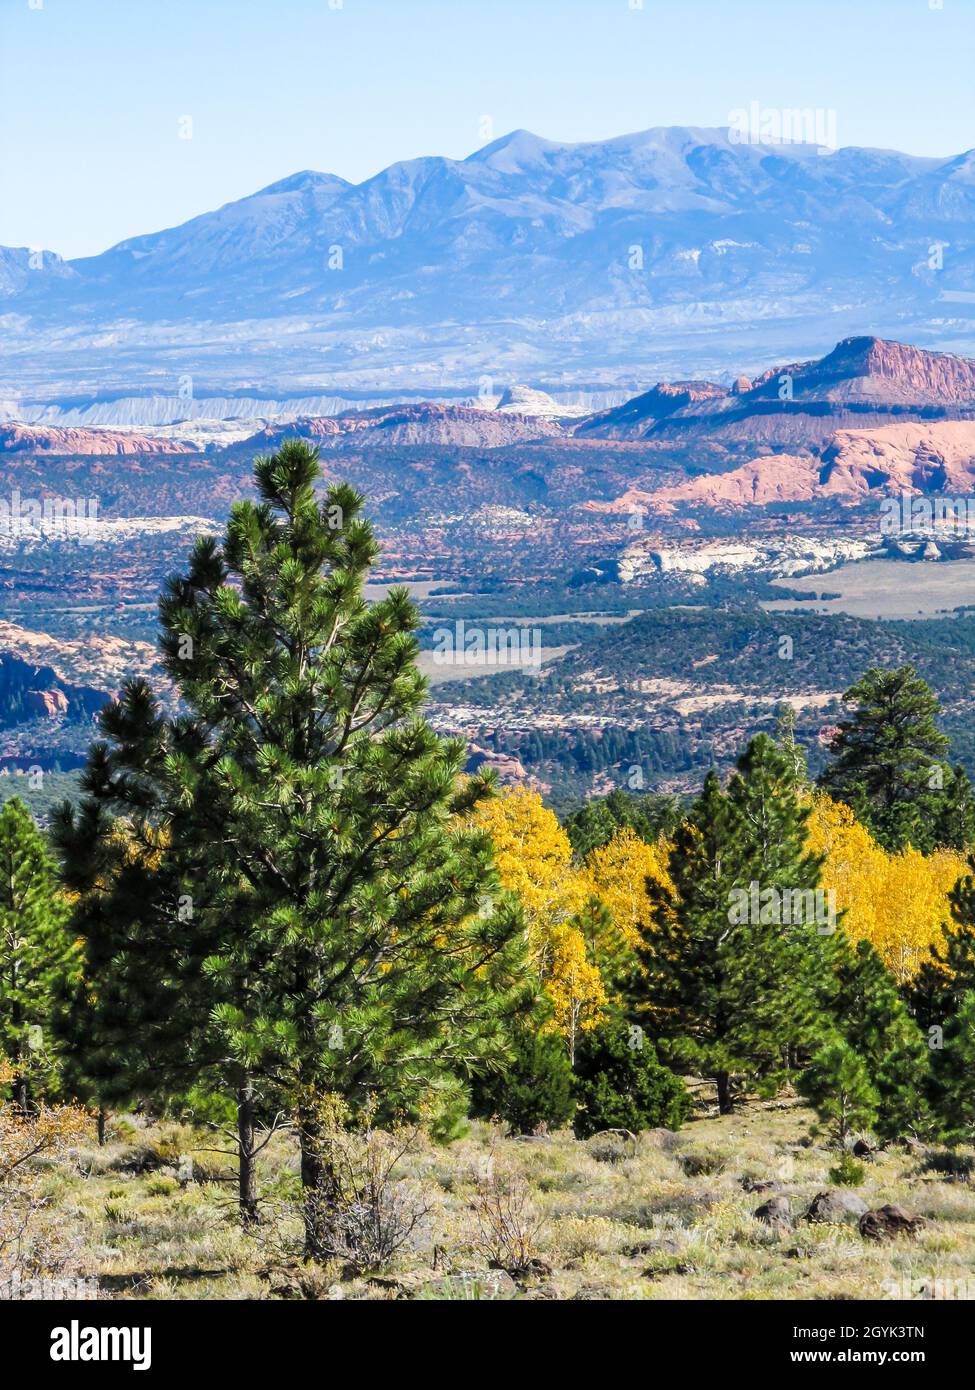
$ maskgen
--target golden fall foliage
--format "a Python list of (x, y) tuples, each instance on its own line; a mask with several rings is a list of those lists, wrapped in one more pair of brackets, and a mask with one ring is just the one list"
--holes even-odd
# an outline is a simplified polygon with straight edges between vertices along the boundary
[(652, 927), (652, 906), (645, 890), (648, 879), (672, 891), (673, 887), (667, 868), (668, 847), (664, 840), (652, 845), (643, 841), (630, 827), (621, 827), (608, 844), (591, 852), (586, 864), (592, 893), (605, 905), (611, 916), (614, 929), (618, 933), (620, 952), (633, 952)]
[(926, 856), (910, 847), (899, 853), (888, 854), (856, 819), (849, 808), (818, 792), (813, 798), (809, 826), (810, 847), (826, 857), (821, 873), (822, 887), (835, 893), (836, 910), (844, 912), (842, 925), (854, 943), (865, 939), (873, 945), (900, 984), (914, 977), (935, 946), (943, 945), (945, 923), (950, 921), (948, 893), (966, 869), (966, 857), (960, 852), (941, 849)]
[(587, 873), (573, 867), (571, 844), (553, 812), (544, 806), (539, 793), (519, 786), (494, 798), (478, 809), (475, 820), (489, 832), (495, 846), (498, 871), (504, 889), (514, 892), (522, 903), (527, 924), (530, 954), (552, 1008), (553, 1023), (571, 1044), (578, 1032), (594, 1028), (602, 1016), (607, 996), (601, 973), (587, 950), (585, 938), (576, 920), (592, 894)]
[(66, 1159), (74, 1147), (89, 1141), (93, 1118), (78, 1106), (34, 1104), (27, 1116), (2, 1093), (14, 1081), (15, 1070), (11, 1063), (0, 1053), (0, 1299), (18, 1296), (10, 1293), (13, 1281), (61, 1271), (70, 1248), (60, 1248), (57, 1214), (48, 1218), (47, 1231), (32, 1229), (50, 1205), (43, 1188), (48, 1164)]
[[(636, 946), (653, 928), (653, 906), (646, 892), (647, 880), (672, 890), (668, 869), (669, 843), (646, 844), (628, 827), (620, 828), (609, 843), (592, 851), (584, 865), (575, 865), (568, 836), (536, 791), (520, 787), (505, 791), (478, 810), (477, 818), (494, 840), (501, 882), (521, 900), (528, 925), (530, 953), (552, 1008), (553, 1023), (573, 1047), (578, 1031), (589, 1031), (601, 1021), (613, 996), (613, 982), (623, 970), (636, 968)], [(820, 884), (833, 892), (844, 930), (853, 941), (869, 940), (900, 984), (912, 979), (944, 937), (944, 925), (950, 921), (949, 892), (967, 869), (963, 853), (942, 849), (926, 856), (911, 848), (895, 854), (886, 852), (845, 805), (814, 791), (809, 822), (809, 848), (824, 857)]]
[[(552, 1007), (553, 1023), (573, 1046), (578, 1030), (589, 1031), (600, 1022), (610, 1001), (610, 982), (619, 969), (635, 965), (635, 947), (651, 926), (652, 908), (645, 889), (648, 878), (669, 887), (666, 844), (648, 845), (629, 828), (620, 828), (608, 844), (593, 851), (583, 866), (574, 865), (571, 844), (553, 812), (544, 806), (539, 793), (523, 787), (506, 791), (478, 811), (478, 821), (488, 830), (495, 845), (499, 873), (504, 887), (518, 895), (526, 914), (532, 958)], [(587, 910), (600, 903), (605, 912)]]

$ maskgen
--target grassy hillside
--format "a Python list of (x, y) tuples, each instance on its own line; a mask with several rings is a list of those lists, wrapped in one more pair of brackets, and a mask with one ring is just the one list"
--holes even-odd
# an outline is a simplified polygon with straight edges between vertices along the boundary
[[(505, 1139), (481, 1124), (467, 1138), (445, 1149), (422, 1140), (392, 1174), (405, 1199), (428, 1209), (405, 1249), (371, 1277), (348, 1278), (340, 1267), (302, 1267), (294, 1257), (300, 1235), (296, 1212), (297, 1154), (288, 1136), (278, 1135), (262, 1161), (265, 1222), (251, 1236), (242, 1233), (219, 1177), (223, 1166), (214, 1134), (168, 1123), (150, 1124), (133, 1117), (112, 1122), (107, 1146), (82, 1148), (43, 1176), (58, 1240), (86, 1251), (89, 1273), (105, 1291), (131, 1298), (595, 1299), (875, 1299), (918, 1296), (925, 1281), (964, 1287), (975, 1264), (975, 1196), (969, 1181), (942, 1175), (938, 1157), (893, 1147), (867, 1163), (865, 1183), (854, 1191), (872, 1208), (894, 1202), (929, 1223), (919, 1235), (876, 1244), (861, 1237), (855, 1225), (813, 1224), (801, 1219), (814, 1196), (828, 1189), (837, 1152), (824, 1148), (811, 1113), (787, 1098), (773, 1103), (752, 1103), (734, 1117), (718, 1118), (702, 1106), (700, 1116), (678, 1134), (651, 1130), (634, 1141), (612, 1133), (582, 1143), (565, 1134), (527, 1139)], [(530, 1235), (534, 1263), (529, 1273), (515, 1277), (490, 1267), (482, 1217), (499, 1189), (517, 1193), (519, 1220)], [(787, 1198), (794, 1220), (791, 1228), (774, 1229), (754, 1216), (757, 1207), (778, 1193)]]

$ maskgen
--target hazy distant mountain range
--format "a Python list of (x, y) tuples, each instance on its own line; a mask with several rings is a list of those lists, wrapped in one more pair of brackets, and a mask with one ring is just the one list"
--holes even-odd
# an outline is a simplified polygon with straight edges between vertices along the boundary
[(649, 380), (755, 371), (786, 355), (816, 356), (843, 336), (871, 333), (964, 352), (975, 350), (975, 150), (943, 160), (859, 148), (820, 153), (814, 146), (736, 144), (722, 129), (662, 128), (599, 143), (561, 146), (518, 131), (460, 161), (434, 157), (395, 164), (361, 185), (308, 170), (175, 228), (125, 241), (98, 256), (70, 262), (21, 249), (0, 249), (0, 328), (5, 346), (0, 402), (9, 419), (63, 421), (65, 408), (124, 398), (103, 422), (161, 424), (208, 412), (206, 396), (258, 396), (278, 402), (289, 397), (382, 400), (502, 392), (512, 381), (542, 385), (561, 401), (595, 409), (620, 402)]

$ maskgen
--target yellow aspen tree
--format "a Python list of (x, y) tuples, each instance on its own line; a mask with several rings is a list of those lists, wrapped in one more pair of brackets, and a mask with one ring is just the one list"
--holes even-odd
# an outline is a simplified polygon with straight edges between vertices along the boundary
[(599, 960), (609, 969), (631, 962), (637, 968), (636, 951), (653, 927), (653, 907), (646, 890), (648, 880), (671, 892), (673, 888), (667, 868), (668, 847), (664, 841), (649, 845), (628, 826), (619, 829), (607, 844), (591, 851), (586, 862), (592, 892), (606, 908), (611, 920), (611, 932), (593, 944)]
[(879, 845), (847, 806), (817, 793), (809, 822), (809, 846), (825, 857), (821, 875), (822, 887), (834, 892), (837, 910), (844, 913), (843, 926), (852, 941), (869, 940), (899, 983), (910, 981), (930, 957), (932, 948), (943, 944), (945, 923), (950, 920), (948, 894), (958, 877), (965, 872), (965, 856), (953, 850), (937, 850), (927, 856), (909, 846), (900, 853), (888, 853)]
[(888, 857), (885, 884), (875, 908), (876, 938), (874, 944), (899, 983), (904, 983), (914, 978), (925, 961), (931, 958), (932, 947), (944, 947), (944, 926), (950, 919), (948, 894), (960, 875), (965, 872), (965, 857), (956, 851), (938, 850), (926, 856), (909, 846), (900, 853)]
[(549, 961), (543, 985), (552, 1007), (552, 1024), (566, 1040), (570, 1059), (574, 1064), (576, 1047), (581, 1033), (589, 1031), (601, 1021), (608, 1000), (601, 972), (589, 958), (583, 933), (575, 926), (570, 924), (553, 924), (549, 931)]
[(607, 996), (600, 972), (589, 956), (579, 919), (592, 895), (588, 873), (573, 866), (571, 844), (553, 812), (545, 807), (538, 793), (522, 786), (504, 792), (478, 809), (475, 820), (489, 832), (495, 847), (498, 872), (504, 888), (517, 894), (525, 914), (531, 958), (552, 1007), (552, 1020), (571, 1048), (579, 1032), (591, 1029), (600, 1021)]

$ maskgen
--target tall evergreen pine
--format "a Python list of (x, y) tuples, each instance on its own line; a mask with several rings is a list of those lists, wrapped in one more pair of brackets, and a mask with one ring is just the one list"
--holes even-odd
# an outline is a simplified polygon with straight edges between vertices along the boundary
[(975, 990), (975, 855), (970, 855), (968, 860), (970, 872), (960, 877), (949, 895), (952, 923), (946, 926), (944, 946), (932, 948), (931, 959), (925, 961), (910, 988), (911, 1009), (922, 1028), (943, 1028), (956, 1013), (965, 994)]
[[(462, 1079), (504, 1058), (507, 1017), (530, 997), (521, 914), (499, 888), (489, 839), (463, 818), (492, 788), (485, 778), (462, 779), (465, 745), (438, 738), (419, 716), (427, 687), (416, 666), (418, 616), (402, 588), (367, 607), (362, 585), (378, 552), (358, 494), (343, 484), (317, 499), (318, 454), (297, 440), (254, 467), (260, 502), (235, 505), (222, 543), (200, 539), (186, 577), (170, 581), (160, 607), (164, 666), (182, 699), (183, 714), (167, 719), (144, 681), (131, 682), (101, 720), (108, 742), (92, 748), (80, 813), (60, 810), (56, 829), (71, 871), (97, 892), (99, 856), (117, 834), (159, 848), (159, 864), (135, 874), (148, 896), (140, 905), (129, 881), (115, 879), (87, 927), (89, 968), (95, 976), (93, 1035), (124, 1051), (119, 1015), (147, 1028), (130, 1055), (141, 1072), (157, 1031), (167, 1082), (179, 1058), (166, 1008), (174, 999), (188, 1065), (202, 1064), (238, 1097), (283, 1096), (293, 1111), (300, 1139), (308, 1254), (324, 1249), (335, 1176), (322, 1102), (331, 1094), (389, 1117), (422, 1103), (454, 1104)], [(99, 970), (113, 986), (102, 996)]]
[(909, 665), (893, 670), (869, 669), (842, 697), (853, 709), (852, 717), (842, 720), (830, 748), (833, 758), (820, 777), (820, 785), (835, 799), (846, 803), (885, 849), (897, 852), (909, 843), (926, 853), (941, 844), (961, 848), (970, 841), (975, 830), (971, 789), (964, 772), (945, 763), (950, 741), (937, 727), (938, 703), (926, 682)]
[(767, 736), (759, 735), (748, 745), (725, 794), (714, 771), (710, 772), (686, 822), (678, 830), (669, 863), (674, 893), (651, 888), (658, 911), (658, 926), (641, 951), (646, 974), (642, 997), (668, 1059), (714, 1078), (721, 1113), (733, 1110), (735, 1081), (750, 1081), (772, 1090), (788, 1072), (795, 1052), (815, 1042), (819, 1029), (814, 993), (815, 922), (784, 921), (785, 892), (805, 894), (816, 889), (819, 861), (805, 850), (805, 821), (808, 814), (794, 795), (794, 766)]
[(80, 977), (80, 951), (67, 926), (68, 911), (60, 893), (55, 862), (26, 805), (18, 798), (12, 798), (0, 809), (0, 1051), (15, 1067), (14, 1096), (23, 1113), (28, 1111), (33, 1093), (54, 1084), (58, 1073), (57, 1023)]
[[(818, 1009), (819, 983), (828, 962), (833, 958), (837, 922), (824, 892), (818, 890), (823, 859), (807, 849), (807, 825), (812, 808), (806, 792), (805, 762), (785, 718), (786, 740), (778, 744), (763, 733), (751, 741), (738, 761), (737, 770), (728, 783), (728, 797), (742, 827), (752, 882), (778, 906), (778, 914), (762, 910), (758, 925), (774, 928), (760, 939), (770, 956), (771, 968), (781, 972), (780, 988), (789, 992), (788, 1029), (783, 1044), (786, 1065), (791, 1071), (802, 1049), (818, 1039), (824, 1027)], [(782, 1011), (781, 999), (773, 1007)]]
[(975, 991), (970, 990), (961, 996), (956, 1010), (944, 1032), (943, 1048), (935, 1053), (935, 1076), (934, 1101), (943, 1136), (948, 1142), (971, 1144), (975, 1141)]
[[(84, 944), (84, 975), (60, 1024), (66, 1062), (66, 1074), (73, 1094), (98, 1108), (101, 1128), (105, 1108), (187, 1092), (194, 1084), (234, 1090), (224, 1051), (204, 1022), (216, 1001), (200, 969), (209, 945), (202, 919), (193, 920), (191, 899), (181, 891), (180, 872), (168, 852), (170, 841), (161, 804), (148, 815), (131, 783), (115, 804), (118, 816), (106, 810), (104, 748), (94, 747), (82, 778), (83, 799), (78, 809), (59, 808), (52, 831), (62, 853), (62, 879), (75, 896), (71, 925)], [(151, 693), (145, 687), (129, 692), (131, 706), (141, 713), (153, 707)], [(104, 711), (103, 729), (116, 729), (122, 706)], [(242, 1191), (248, 1184), (246, 1153), (242, 1154)], [(144, 802), (151, 786), (146, 781), (138, 794)]]

